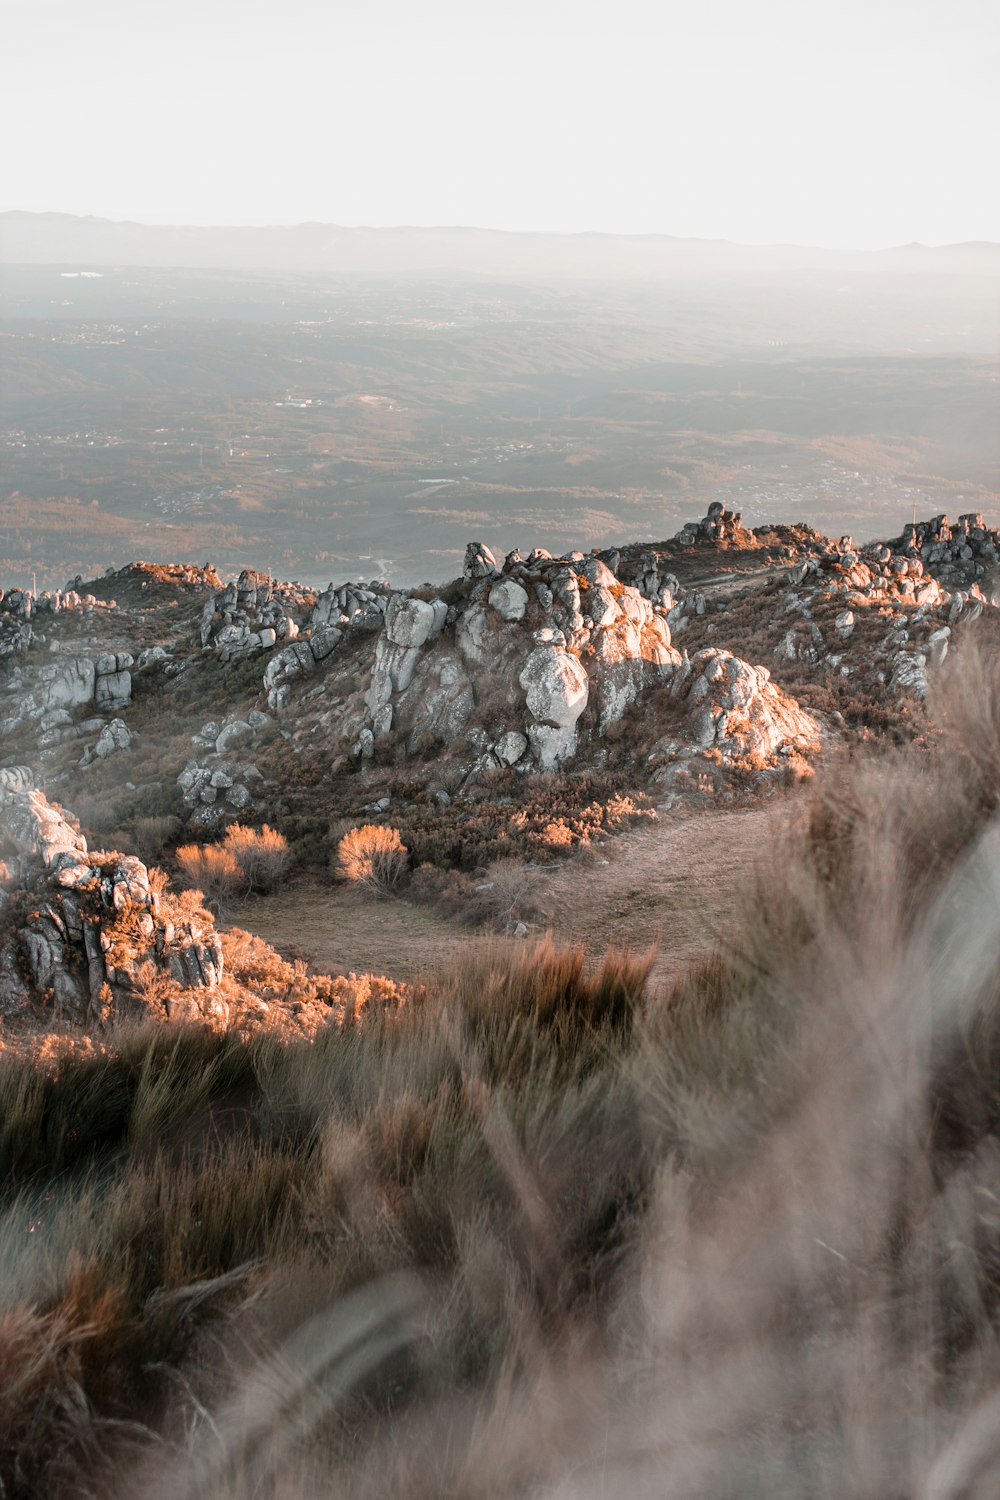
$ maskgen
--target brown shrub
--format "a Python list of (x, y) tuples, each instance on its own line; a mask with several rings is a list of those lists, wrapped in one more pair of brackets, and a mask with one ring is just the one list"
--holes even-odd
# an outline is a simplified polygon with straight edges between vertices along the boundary
[(111, 842), (124, 852), (134, 854), (147, 864), (161, 857), (167, 844), (180, 833), (181, 821), (175, 816), (166, 814), (136, 817), (124, 827), (112, 834)]
[(261, 892), (272, 891), (287, 874), (292, 864), (292, 854), (284, 835), (266, 824), (259, 830), (236, 823), (227, 828), (222, 848), (234, 858), (244, 877), (248, 889)]
[(200, 890), (208, 901), (219, 904), (246, 890), (246, 879), (238, 861), (230, 851), (220, 846), (202, 846), (193, 844), (180, 847), (176, 854), (177, 864), (182, 878), (188, 887)]
[(423, 862), (414, 870), (408, 889), (408, 899), (418, 903), (432, 906), (446, 916), (468, 919), (475, 898), (473, 880), (467, 872), (452, 868), (443, 869), (429, 862)]
[(338, 877), (366, 887), (380, 894), (386, 894), (397, 886), (407, 867), (408, 851), (396, 829), (367, 824), (352, 829), (340, 839), (333, 871)]
[(542, 890), (543, 876), (524, 860), (510, 855), (491, 862), (485, 873), (485, 880), (475, 887), (477, 911), (478, 916), (500, 931), (511, 932), (519, 922), (529, 922), (547, 918), (551, 915)]

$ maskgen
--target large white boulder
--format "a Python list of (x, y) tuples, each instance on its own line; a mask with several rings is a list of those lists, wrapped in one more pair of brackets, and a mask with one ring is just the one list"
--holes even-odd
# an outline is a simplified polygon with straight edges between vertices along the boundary
[(95, 693), (95, 662), (86, 658), (72, 658), (41, 666), (38, 675), (40, 684), (39, 707), (43, 712), (54, 709), (69, 709), (92, 701)]
[(540, 645), (529, 655), (519, 676), (520, 687), (525, 690), (528, 709), (536, 721), (564, 728), (574, 726), (587, 704), (589, 688), (587, 674), (578, 660), (559, 646)]
[(441, 601), (430, 602), (402, 595), (394, 595), (390, 601), (385, 614), (385, 636), (395, 645), (406, 648), (420, 648), (443, 627), (446, 608)]
[(489, 605), (507, 622), (515, 622), (523, 619), (528, 603), (528, 595), (524, 588), (513, 579), (506, 578), (493, 586), (489, 594)]

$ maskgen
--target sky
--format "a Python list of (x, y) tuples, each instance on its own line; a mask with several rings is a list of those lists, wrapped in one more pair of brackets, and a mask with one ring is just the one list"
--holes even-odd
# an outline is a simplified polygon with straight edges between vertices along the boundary
[(995, 188), (1000, 142), (1000, 8), (994, 0), (673, 0), (351, 0), (159, 0), (9, 0), (0, 18), (0, 129), (7, 146), (0, 181), (0, 208), (74, 213), (154, 223), (233, 224), (456, 225), (553, 232), (643, 233), (862, 248), (1000, 238), (1000, 197)]

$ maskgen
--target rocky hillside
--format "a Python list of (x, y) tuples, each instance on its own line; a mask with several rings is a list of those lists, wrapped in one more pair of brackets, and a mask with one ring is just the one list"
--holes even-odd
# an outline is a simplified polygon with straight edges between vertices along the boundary
[(692, 760), (771, 773), (789, 756), (811, 756), (839, 727), (838, 711), (817, 712), (819, 683), (844, 698), (843, 684), (900, 710), (926, 693), (930, 674), (945, 660), (954, 627), (977, 617), (990, 597), (999, 539), (977, 515), (907, 526), (897, 538), (860, 547), (797, 526), (750, 531), (720, 504), (665, 544), (554, 558), (541, 550), (496, 559), (484, 546), (469, 544), (463, 576), (440, 588), (397, 592), (383, 582), (333, 584), (322, 594), (249, 571), (227, 585), (211, 571), (137, 563), (109, 577), (38, 598), (19, 590), (0, 597), (0, 725), (6, 762), (32, 765), (41, 785), (72, 797), (112, 786), (152, 797), (158, 809), (207, 825), (269, 809), (300, 756), (321, 761), (327, 786), (348, 777), (360, 797), (388, 764), (458, 796), (495, 772), (591, 774), (621, 761), (613, 749), (624, 738), (639, 740), (645, 756), (629, 760), (628, 776), (637, 788)]
[(398, 827), (417, 866), (474, 870), (507, 851), (542, 860), (642, 813), (707, 796), (728, 799), (766, 795), (859, 738), (920, 736), (923, 701), (958, 632), (989, 625), (1000, 538), (977, 514), (905, 526), (898, 537), (861, 546), (798, 526), (749, 530), (719, 503), (668, 542), (553, 558), (542, 549), (496, 558), (481, 544), (469, 544), (462, 576), (441, 587), (396, 591), (383, 581), (346, 582), (319, 592), (248, 570), (227, 583), (211, 569), (139, 564), (40, 598), (18, 590), (0, 596), (0, 857), (5, 860), (0, 1008), (22, 1014), (39, 994), (54, 995), (63, 1014), (82, 1025), (113, 1015), (186, 1015), (221, 1023), (254, 1010), (230, 975), (210, 915), (148, 874), (183, 839), (213, 840), (232, 823), (272, 823), (290, 839), (301, 864), (326, 869), (339, 831), (361, 822)]

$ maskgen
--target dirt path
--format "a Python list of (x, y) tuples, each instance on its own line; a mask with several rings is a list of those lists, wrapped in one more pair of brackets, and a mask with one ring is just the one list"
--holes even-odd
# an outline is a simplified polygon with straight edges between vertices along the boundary
[[(792, 794), (754, 808), (662, 817), (658, 824), (627, 833), (586, 857), (569, 860), (534, 874), (557, 940), (583, 943), (595, 956), (612, 944), (640, 949), (659, 944), (653, 981), (665, 984), (710, 950), (722, 932), (733, 900), (794, 813), (798, 800)], [(478, 932), (404, 900), (376, 901), (333, 883), (299, 881), (280, 893), (252, 903), (232, 914), (233, 922), (256, 933), (289, 957), (301, 957), (318, 969), (331, 972), (375, 972), (413, 981), (480, 938)]]

